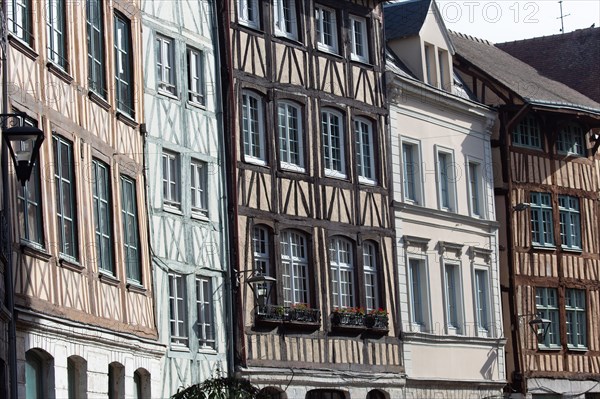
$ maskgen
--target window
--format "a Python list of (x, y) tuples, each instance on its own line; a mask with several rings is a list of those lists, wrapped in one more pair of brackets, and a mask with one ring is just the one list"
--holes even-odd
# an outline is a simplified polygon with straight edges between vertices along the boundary
[(475, 279), (475, 295), (476, 317), (477, 326), (480, 333), (484, 333), (486, 336), (489, 329), (490, 319), (489, 294), (489, 288), (488, 271), (483, 269), (475, 269), (474, 275)]
[(47, 41), (48, 59), (64, 70), (68, 70), (66, 47), (65, 0), (48, 0), (47, 5), (46, 25), (47, 29)]
[(32, 26), (32, 15), (31, 0), (9, 0), (7, 5), (8, 7), (8, 29), (12, 34), (26, 43), (31, 47), (33, 43)]
[(440, 78), (440, 88), (447, 91), (451, 91), (451, 87), (448, 83), (449, 81), (448, 64), (448, 52), (443, 50), (438, 50), (438, 59)]
[(512, 137), (512, 144), (516, 146), (524, 147), (528, 147), (540, 149), (542, 148), (542, 145), (540, 133), (540, 127), (538, 122), (534, 117), (530, 115), (523, 119), (517, 126), (513, 132)]
[(420, 160), (418, 144), (407, 142), (403, 138), (402, 147), (403, 182), (404, 200), (416, 203), (421, 203), (421, 191)]
[(558, 199), (559, 203), (560, 223), (560, 232), (562, 247), (574, 249), (581, 249), (581, 237), (580, 233), (581, 229), (580, 224), (579, 200), (577, 197), (567, 196), (559, 196)]
[(452, 153), (438, 151), (437, 155), (438, 159), (438, 171), (437, 175), (438, 179), (438, 196), (441, 210), (442, 209), (450, 211), (455, 211), (455, 193), (454, 189), (455, 173)]
[(565, 296), (566, 321), (567, 329), (567, 343), (568, 347), (579, 348), (585, 348), (587, 344), (586, 341), (586, 306), (585, 291), (577, 289), (566, 289)]
[(163, 192), (163, 205), (179, 209), (181, 206), (180, 194), (179, 159), (177, 155), (171, 153), (163, 152), (162, 157), (162, 170)]
[(244, 156), (245, 161), (264, 165), (266, 164), (265, 149), (264, 124), (263, 104), (261, 99), (257, 95), (247, 92), (242, 95), (242, 128), (243, 132)]
[(203, 105), (205, 104), (204, 77), (204, 57), (203, 52), (189, 47), (187, 51), (188, 83), (189, 87), (188, 89), (189, 101), (198, 104)]
[(117, 399), (125, 397), (125, 367), (121, 364), (117, 362), (111, 362), (108, 367), (108, 399)]
[(103, 98), (106, 98), (105, 70), (104, 69), (104, 32), (102, 0), (86, 0), (87, 44), (88, 76), (88, 82), (90, 90), (92, 90)]
[(573, 124), (569, 124), (562, 127), (559, 133), (557, 143), (557, 148), (560, 153), (570, 154), (584, 156), (585, 152), (583, 129), (579, 125)]
[(342, 238), (336, 237), (331, 239), (329, 255), (330, 255), (330, 262), (332, 286), (332, 304), (334, 308), (342, 308), (355, 306), (354, 293), (354, 266), (353, 261), (352, 246), (351, 242)]
[[(39, 159), (34, 164), (30, 178), (25, 184), (17, 189), (17, 197), (19, 224), (22, 228), (21, 233), (21, 237), (28, 242), (36, 244), (40, 246), (44, 246), (42, 210), (40, 169), (40, 162)], [(37, 121), (29, 118), (24, 118), (22, 122), (23, 126), (28, 126), (37, 127)], [(20, 143), (21, 150), (26, 150), (29, 146), (33, 145), (31, 141), (27, 140)]]
[(254, 259), (254, 269), (268, 276), (272, 276), (270, 264), (270, 256), (269, 233), (267, 229), (257, 225), (253, 230), (253, 234), (252, 238)]
[(86, 360), (78, 356), (74, 355), (67, 358), (67, 371), (68, 393), (68, 399), (87, 398), (87, 364)]
[(375, 181), (374, 146), (372, 123), (363, 118), (359, 118), (354, 121), (355, 129), (357, 160), (357, 170), (359, 181), (370, 183), (374, 183)]
[(336, 15), (335, 10), (319, 5), (315, 5), (315, 19), (316, 27), (317, 47), (322, 50), (334, 53), (338, 53)]
[(275, 32), (276, 35), (286, 37), (294, 40), (298, 40), (297, 18), (295, 0), (274, 0), (274, 10)]
[(135, 181), (127, 177), (121, 176), (122, 200), (123, 243), (124, 257), (126, 265), (126, 276), (128, 281), (133, 281), (137, 283), (142, 282), (139, 248), (138, 223), (136, 197)]
[(303, 149), (303, 137), (301, 115), (300, 107), (288, 102), (279, 102), (278, 107), (279, 146), (281, 168), (290, 169), (298, 171), (304, 171)]
[(173, 95), (177, 95), (176, 91), (175, 72), (174, 66), (175, 64), (175, 57), (174, 40), (160, 35), (156, 35), (156, 57), (158, 90), (169, 93)]
[(450, 330), (457, 330), (458, 333), (461, 329), (461, 309), (460, 276), (459, 265), (455, 264), (444, 264), (445, 278), (445, 290), (446, 312), (446, 316), (447, 328)]
[(283, 272), (283, 288), (284, 306), (290, 306), (294, 304), (308, 304), (309, 300), (308, 293), (309, 293), (308, 276), (308, 262), (307, 245), (305, 236), (295, 231), (282, 231), (280, 235), (281, 237), (281, 257)]
[(138, 368), (133, 375), (135, 399), (146, 399), (152, 397), (151, 390), (151, 374), (146, 370), (142, 368)]
[(344, 399), (346, 396), (342, 391), (326, 389), (317, 389), (308, 391), (305, 399)]
[(551, 321), (544, 343), (538, 344), (548, 347), (560, 345), (559, 326), (558, 294), (556, 288), (536, 288), (536, 310), (542, 318), (547, 319)]
[(349, 18), (350, 22), (350, 30), (349, 34), (350, 38), (351, 54), (351, 59), (357, 61), (368, 63), (368, 55), (367, 32), (366, 20), (363, 18), (351, 15)]
[(436, 73), (434, 61), (434, 57), (433, 46), (429, 44), (424, 44), (425, 67), (425, 71), (426, 83), (434, 86), (436, 78)]
[(77, 225), (76, 209), (75, 205), (76, 201), (75, 195), (73, 162), (74, 162), (72, 143), (58, 136), (53, 136), (54, 163), (55, 167), (54, 173), (56, 189), (57, 213), (57, 224), (59, 232), (59, 251), (61, 255), (77, 260), (78, 254)]
[(186, 283), (185, 278), (181, 275), (169, 273), (169, 295), (170, 317), (170, 324), (171, 344), (188, 345), (187, 311), (186, 300)]
[(550, 246), (554, 246), (553, 226), (551, 196), (547, 193), (535, 193), (531, 193), (531, 219), (532, 241), (533, 245)]
[(376, 310), (380, 308), (379, 299), (378, 274), (377, 269), (377, 258), (376, 245), (371, 242), (364, 242), (362, 246), (363, 248), (363, 263), (366, 299), (366, 312)]
[(100, 270), (105, 271), (114, 275), (112, 242), (113, 241), (111, 228), (112, 224), (111, 215), (112, 208), (110, 186), (110, 177), (108, 165), (95, 159), (92, 162), (92, 182), (93, 210), (95, 226), (96, 254), (97, 265)]
[(54, 377), (54, 360), (50, 354), (40, 349), (30, 349), (25, 354), (25, 398), (45, 398), (54, 397), (55, 390)]
[(205, 215), (208, 211), (207, 196), (207, 164), (204, 162), (192, 160), (190, 166), (191, 192), (191, 209), (193, 213), (197, 213)]
[(410, 319), (412, 323), (417, 329), (422, 330), (427, 324), (427, 289), (425, 265), (425, 261), (421, 259), (409, 259), (408, 264), (409, 295), (410, 305)]
[(240, 23), (256, 29), (260, 28), (259, 0), (238, 0), (238, 20)]
[(120, 14), (115, 13), (114, 24), (114, 32), (115, 77), (116, 109), (134, 118), (133, 91), (132, 56), (130, 37), (130, 24), (128, 20)]
[(479, 217), (483, 216), (483, 205), (482, 201), (483, 197), (482, 193), (481, 174), (481, 168), (480, 164), (473, 162), (468, 162), (469, 191), (470, 199), (471, 215)]
[(212, 283), (210, 278), (200, 277), (196, 277), (196, 293), (197, 315), (197, 328), (200, 348), (211, 348), (215, 350), (216, 346), (213, 313), (213, 298)]
[(339, 112), (331, 110), (325, 110), (321, 112), (322, 120), (322, 131), (323, 151), (325, 174), (327, 176), (345, 178), (344, 143), (342, 120), (342, 116)]

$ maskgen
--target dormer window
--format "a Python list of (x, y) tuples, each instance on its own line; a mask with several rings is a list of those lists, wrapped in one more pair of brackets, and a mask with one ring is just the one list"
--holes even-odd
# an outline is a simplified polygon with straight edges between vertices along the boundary
[(436, 75), (435, 65), (435, 61), (434, 46), (430, 44), (424, 44), (425, 72), (425, 82), (431, 85), (435, 85)]

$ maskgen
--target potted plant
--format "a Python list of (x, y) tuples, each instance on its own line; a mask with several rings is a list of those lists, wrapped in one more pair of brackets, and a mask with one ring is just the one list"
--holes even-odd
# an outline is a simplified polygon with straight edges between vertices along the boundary
[(319, 311), (315, 309), (310, 308), (309, 304), (303, 303), (297, 303), (290, 306), (289, 317), (290, 321), (298, 322), (317, 323), (319, 322)]
[(387, 330), (388, 328), (388, 323), (389, 319), (388, 316), (388, 312), (384, 309), (380, 308), (378, 309), (372, 309), (369, 313), (365, 318), (365, 324), (367, 328)]
[(334, 326), (351, 327), (360, 327), (364, 326), (364, 321), (365, 313), (364, 308), (358, 307), (343, 307), (339, 308), (335, 308), (332, 314), (332, 322)]

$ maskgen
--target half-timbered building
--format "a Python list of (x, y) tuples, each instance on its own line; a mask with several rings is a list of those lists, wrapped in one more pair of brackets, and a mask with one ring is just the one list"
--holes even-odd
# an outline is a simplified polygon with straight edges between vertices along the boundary
[[(566, 397), (591, 398), (599, 395), (600, 352), (599, 315), (600, 286), (597, 280), (600, 272), (599, 204), (598, 135), (592, 133), (600, 124), (600, 105), (565, 85), (541, 76), (536, 70), (499, 49), (489, 42), (458, 34), (451, 37), (456, 46), (455, 67), (478, 100), (497, 109), (499, 117), (492, 139), (496, 208), (501, 225), (500, 244), (501, 284), (505, 326), (509, 340), (507, 347), (507, 375), (511, 384), (509, 392), (536, 397)], [(530, 322), (540, 318), (551, 321), (546, 335), (530, 329)]]
[(435, 2), (427, 0), (388, 4), (384, 8), (386, 42), (389, 50), (386, 80), (390, 105), (391, 152), (397, 252), (399, 295), (406, 376), (405, 398), (436, 398), (497, 397), (506, 383), (497, 250), (497, 225), (493, 199), (493, 183), (490, 138), (496, 115), (493, 110), (473, 100), (462, 87), (462, 83), (453, 71), (452, 60), (454, 47)]
[(156, 289), (157, 320), (160, 340), (167, 348), (160, 377), (162, 385), (156, 397), (167, 398), (182, 387), (196, 384), (216, 375), (218, 371), (227, 373), (226, 346), (228, 319), (224, 315), (226, 293), (223, 275), (227, 264), (223, 247), (225, 215), (225, 200), (222, 168), (223, 141), (217, 117), (220, 107), (220, 92), (216, 76), (218, 56), (216, 45), (215, 2), (203, 0), (187, 1), (160, 0), (143, 2), (142, 9), (144, 67), (144, 96), (147, 169), (151, 249)]
[(141, 28), (138, 2), (88, 0), (84, 2), (50, 1), (7, 1), (8, 61), (1, 68), (8, 73), (3, 89), (8, 92), (8, 111), (25, 113), (16, 123), (36, 126), (44, 132), (45, 138), (32, 176), (24, 187), (17, 182), (11, 168), (8, 186), (10, 202), (4, 205), (12, 226), (9, 246), (14, 285), (16, 340), (9, 343), (16, 351), (16, 379), (9, 373), (0, 377), (11, 384), (10, 394), (0, 396), (26, 398), (151, 397), (156, 395), (163, 347), (158, 345), (149, 254), (143, 157), (143, 138), (138, 127), (142, 117)]
[[(378, 1), (231, 0), (222, 5), (225, 77), (223, 87), (229, 101), (224, 106), (228, 141), (232, 267), (237, 278), (236, 355), (237, 372), (277, 398), (369, 398), (400, 397), (403, 384), (395, 277), (393, 231), (390, 210), (389, 162), (385, 123), (387, 115), (383, 82), (384, 56), (382, 9)], [(265, 275), (276, 280), (268, 297), (252, 290), (248, 279)]]

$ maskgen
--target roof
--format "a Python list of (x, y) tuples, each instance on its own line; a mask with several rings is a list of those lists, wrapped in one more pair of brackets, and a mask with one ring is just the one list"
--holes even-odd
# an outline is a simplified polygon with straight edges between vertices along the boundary
[(600, 27), (583, 29), (567, 33), (496, 44), (497, 47), (530, 65), (549, 78), (559, 81), (573, 88), (600, 103), (600, 41)]
[(430, 8), (431, 0), (410, 0), (410, 1), (390, 3), (384, 4), (385, 28), (385, 37), (387, 41), (400, 38), (418, 35), (423, 25)]
[(475, 66), (493, 79), (497, 81), (529, 103), (547, 106), (555, 106), (568, 107), (600, 113), (600, 104), (564, 84), (551, 79), (544, 76), (531, 66), (503, 51), (490, 42), (455, 32), (451, 32), (452, 40), (455, 46), (457, 55)]

